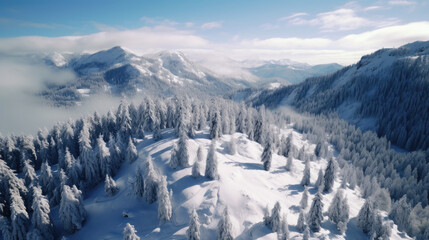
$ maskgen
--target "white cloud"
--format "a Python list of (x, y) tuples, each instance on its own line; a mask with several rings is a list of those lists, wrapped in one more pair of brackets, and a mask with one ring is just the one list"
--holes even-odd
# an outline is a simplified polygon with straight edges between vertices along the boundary
[(398, 47), (404, 44), (418, 40), (423, 41), (429, 40), (429, 22), (416, 22), (408, 24), (393, 26), (383, 28), (358, 34), (353, 34), (346, 36), (342, 38), (337, 41), (338, 46), (343, 48), (350, 49), (360, 49), (364, 48), (369, 49), (376, 49), (388, 47)]
[[(305, 14), (295, 14), (283, 19), (288, 21), (291, 25), (299, 25), (318, 26), (323, 32), (344, 31), (353, 30), (362, 28), (367, 27), (374, 27), (378, 28), (396, 24), (400, 21), (394, 18), (382, 19), (373, 20), (361, 17), (357, 15), (358, 10), (351, 8), (343, 8), (332, 11), (320, 13), (313, 18), (304, 18)], [(372, 6), (362, 10), (366, 11), (373, 10), (380, 8), (379, 6)]]
[(415, 1), (401, 0), (392, 0), (387, 3), (390, 5), (403, 6), (407, 6), (414, 5), (417, 3)]
[(219, 21), (216, 21), (212, 22), (208, 22), (201, 25), (201, 29), (206, 30), (218, 28), (221, 28), (223, 24), (224, 23)]
[(38, 37), (36, 36), (26, 37), (6, 38), (0, 39), (0, 53), (7, 54), (21, 54), (43, 52), (47, 53), (54, 52), (78, 52), (87, 51), (92, 52), (112, 47), (118, 45), (126, 47), (140, 54), (163, 50), (189, 48), (198, 48), (207, 47), (209, 42), (203, 38), (194, 34), (193, 32), (180, 30), (170, 27), (160, 26), (155, 27), (146, 27), (130, 30), (114, 30), (106, 32), (101, 32), (93, 34), (81, 36), (49, 37)]
[(296, 13), (289, 16), (283, 17), (277, 20), (279, 21), (283, 21), (299, 17), (306, 16), (309, 14), (304, 12), (298, 12), (300, 13)]
[(326, 38), (270, 38), (266, 39), (261, 39), (245, 40), (241, 42), (241, 46), (256, 48), (287, 49), (294, 49), (317, 48), (321, 48), (326, 47), (330, 45), (332, 41)]

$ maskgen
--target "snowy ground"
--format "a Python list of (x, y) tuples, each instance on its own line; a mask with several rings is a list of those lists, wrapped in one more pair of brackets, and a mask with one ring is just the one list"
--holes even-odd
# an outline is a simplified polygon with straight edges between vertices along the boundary
[[(118, 174), (114, 177), (120, 190), (118, 194), (110, 198), (105, 196), (103, 183), (90, 193), (85, 200), (85, 207), (89, 215), (84, 227), (68, 239), (121, 239), (124, 226), (128, 222), (135, 226), (138, 235), (143, 239), (185, 239), (189, 220), (189, 213), (195, 208), (200, 218), (202, 239), (216, 239), (216, 228), (220, 215), (225, 207), (228, 206), (233, 226), (233, 231), (235, 239), (277, 239), (276, 234), (262, 224), (263, 216), (263, 210), (268, 204), (270, 211), (277, 200), (281, 203), (282, 211), (286, 213), (292, 239), (301, 239), (302, 235), (295, 228), (299, 212), (299, 202), (304, 189), (299, 183), (302, 177), (304, 165), (299, 159), (294, 159), (294, 168), (291, 173), (284, 170), (286, 158), (274, 154), (272, 167), (269, 172), (264, 171), (260, 159), (262, 148), (258, 143), (248, 140), (245, 135), (237, 133), (233, 135), (237, 140), (237, 155), (229, 155), (226, 147), (232, 135), (225, 135), (217, 143), (217, 152), (220, 180), (209, 180), (204, 177), (195, 179), (191, 176), (191, 167), (180, 170), (174, 170), (169, 167), (168, 163), (172, 146), (176, 140), (171, 129), (163, 133), (164, 138), (157, 142), (152, 141), (150, 135), (138, 144), (139, 159), (132, 164), (124, 163)], [(167, 223), (159, 223), (157, 216), (157, 202), (148, 205), (143, 199), (138, 199), (130, 194), (130, 186), (135, 174), (137, 167), (143, 163), (146, 154), (150, 154), (159, 172), (167, 176), (168, 188), (173, 190), (173, 219)], [(349, 189), (344, 192), (349, 200), (350, 210), (350, 221), (345, 236), (341, 236), (333, 224), (329, 222), (326, 213), (320, 232), (311, 235), (312, 239), (369, 239), (355, 225), (357, 214), (364, 201), (358, 192)], [(195, 139), (188, 140), (188, 146), (191, 165), (195, 159), (198, 146), (203, 146), (206, 154), (210, 145), (208, 129), (197, 133)], [(326, 167), (327, 159), (319, 159), (311, 163), (311, 179), (313, 184), (316, 180), (318, 170)], [(293, 132), (294, 143), (298, 149), (305, 144), (307, 151), (313, 150), (315, 146), (307, 141), (302, 140), (299, 133)], [(323, 195), (324, 211), (325, 214), (335, 193), (335, 189), (333, 193)], [(398, 233), (395, 226), (392, 230), (391, 239), (404, 239), (405, 237)], [(316, 191), (311, 185), (309, 191), (309, 206)], [(339, 188), (339, 182), (336, 178), (334, 189)], [(125, 212), (129, 217), (124, 217)]]

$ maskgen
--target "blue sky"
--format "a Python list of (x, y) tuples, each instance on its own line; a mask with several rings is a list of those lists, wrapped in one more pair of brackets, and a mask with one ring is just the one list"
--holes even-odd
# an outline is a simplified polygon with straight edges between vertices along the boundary
[[(409, 41), (422, 40), (429, 40), (429, 1), (396, 0), (347, 2), (343, 1), (254, 1), (250, 0), (224, 1), (113, 1), (109, 0), (99, 1), (20, 1), (0, 0), (0, 44), (0, 52), (12, 53), (16, 50), (25, 51), (94, 51), (114, 45), (123, 45), (139, 53), (145, 53), (165, 49), (181, 50), (192, 55), (217, 52), (236, 59), (253, 58), (290, 58), (310, 62), (334, 61), (336, 56), (339, 62), (345, 64), (353, 62), (360, 56), (381, 47), (396, 47)], [(134, 37), (134, 41), (129, 40)]]

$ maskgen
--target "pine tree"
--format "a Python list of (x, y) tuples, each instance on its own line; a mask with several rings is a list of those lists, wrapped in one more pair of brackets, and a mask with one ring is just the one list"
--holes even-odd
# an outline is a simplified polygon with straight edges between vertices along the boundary
[(301, 185), (303, 186), (307, 186), (310, 185), (310, 163), (309, 159), (306, 159), (305, 162), (305, 166), (302, 179), (301, 181)]
[(144, 179), (142, 171), (143, 170), (139, 167), (138, 167), (135, 178), (133, 183), (133, 187), (134, 195), (140, 198), (143, 197), (144, 192), (145, 188), (144, 183)]
[(306, 186), (302, 195), (302, 197), (300, 201), (300, 206), (302, 209), (306, 209), (308, 205), (308, 189)]
[(335, 175), (335, 167), (334, 158), (330, 158), (330, 159), (328, 162), (328, 164), (325, 171), (324, 178), (323, 192), (328, 193), (329, 193), (332, 191), (334, 183)]
[(63, 225), (65, 231), (72, 233), (82, 228), (84, 222), (87, 214), (82, 202), (81, 190), (80, 192), (74, 185), (71, 189), (69, 186), (65, 185), (63, 189), (60, 206), (59, 213), (60, 220), (62, 221)]
[(283, 143), (282, 150), (282, 155), (285, 157), (289, 157), (292, 155), (290, 154), (292, 151), (292, 133), (290, 133)]
[(49, 216), (50, 212), (50, 208), (49, 203), (45, 196), (42, 195), (42, 191), (40, 187), (33, 187), (33, 199), (32, 208), (33, 212), (32, 219), (31, 218), (33, 227), (40, 231), (40, 233), (43, 239), (50, 240), (54, 239), (54, 234), (53, 225)]
[(299, 218), (298, 216), (297, 224), (296, 226), (299, 232), (304, 232), (305, 228), (306, 228), (305, 219), (305, 215), (302, 208), (300, 210)]
[(128, 146), (126, 152), (126, 161), (130, 163), (133, 163), (137, 158), (138, 157), (137, 150), (130, 136), (128, 143)]
[(201, 163), (203, 159), (202, 147), (200, 145), (197, 151), (197, 155), (192, 168), (192, 176), (195, 178), (197, 178), (201, 176)]
[(180, 134), (177, 146), (177, 149), (176, 156), (178, 160), (178, 167), (183, 168), (189, 167), (189, 156), (188, 151), (187, 136), (183, 133), (181, 134)]
[(391, 231), (391, 227), (387, 224), (383, 224), (383, 221), (381, 216), (377, 214), (377, 215), (374, 220), (374, 224), (373, 225), (370, 234), (369, 232), (370, 238), (370, 240), (388, 240), (390, 239)]
[(112, 174), (111, 167), (111, 161), (109, 149), (107, 147), (102, 135), (100, 135), (96, 140), (97, 142), (95, 150), (95, 157), (96, 155), (98, 161), (98, 165), (100, 169), (99, 171), (101, 175), (100, 177), (103, 177), (107, 175), (107, 174), (111, 175)]
[(171, 219), (172, 215), (172, 207), (170, 199), (170, 196), (167, 189), (167, 183), (166, 178), (165, 176), (161, 178), (161, 182), (159, 183), (158, 194), (158, 217), (161, 222), (169, 221)]
[(150, 156), (148, 156), (145, 163), (144, 180), (144, 191), (143, 196), (147, 203), (151, 204), (152, 203), (156, 201), (157, 199), (158, 182), (159, 182), (157, 173), (155, 171), (152, 160)]
[(11, 204), (10, 206), (11, 210), (11, 217), (10, 215), (11, 222), (11, 226), (13, 239), (20, 240), (25, 240), (26, 238), (26, 234), (28, 230), (28, 225), (29, 217), (25, 207), (24, 202), (20, 195), (18, 190), (16, 189), (11, 189), (9, 190), (10, 194)]
[(220, 114), (218, 108), (215, 106), (213, 106), (213, 112), (211, 118), (210, 133), (210, 137), (213, 141), (214, 140), (218, 139), (221, 135), (221, 123)]
[(281, 225), (277, 232), (278, 234), (278, 239), (281, 240), (288, 240), (289, 238), (289, 231), (287, 219), (287, 215), (285, 214), (283, 214), (282, 221), (281, 220)]
[(30, 162), (30, 160), (27, 160), (25, 161), (24, 162), (23, 172), (24, 176), (25, 184), (28, 186), (32, 184), (37, 180), (37, 176), (35, 171), (33, 167)]
[(42, 164), (41, 168), (39, 180), (39, 184), (40, 184), (42, 188), (42, 192), (45, 194), (47, 194), (48, 198), (51, 198), (52, 197), (52, 193), (54, 190), (55, 186), (54, 179), (51, 168), (47, 161), (46, 161)]
[(400, 200), (395, 202), (392, 207), (390, 214), (389, 212), (389, 217), (397, 224), (400, 231), (404, 231), (408, 229), (409, 227), (410, 221), (411, 207), (407, 202), (407, 197), (405, 194)]
[(277, 201), (273, 208), (271, 212), (270, 221), (270, 227), (273, 232), (277, 232), (281, 227), (281, 207), (279, 202)]
[(265, 144), (266, 144), (263, 151), (261, 159), (262, 163), (263, 161), (264, 170), (269, 171), (271, 167), (272, 157), (273, 146), (272, 145), (272, 139), (270, 134), (269, 136)]
[(303, 240), (309, 240), (310, 234), (310, 230), (308, 224), (305, 228), (303, 236)]
[(118, 192), (118, 188), (115, 181), (108, 175), (106, 175), (105, 180), (105, 191), (106, 195), (110, 197), (114, 195)]
[(266, 226), (270, 226), (271, 224), (271, 218), (268, 205), (264, 208), (264, 213), (263, 222)]
[(200, 240), (200, 229), (199, 231), (200, 226), (199, 219), (195, 209), (193, 209), (190, 219), (189, 227), (186, 232), (187, 234), (187, 239), (190, 240)]
[(127, 223), (123, 231), (123, 240), (140, 240), (140, 237), (137, 236), (136, 233), (137, 232), (134, 227), (134, 226), (129, 223)]
[(324, 189), (324, 174), (322, 169), (320, 169), (318, 173), (318, 177), (315, 183), (315, 185), (318, 189), (319, 192), (322, 191), (323, 187)]
[(170, 154), (171, 154), (170, 156), (169, 165), (172, 169), (176, 169), (179, 165), (179, 162), (177, 154), (178, 150), (177, 151), (177, 147), (175, 144), (172, 149)]
[(210, 179), (216, 179), (219, 177), (218, 172), (218, 165), (217, 156), (215, 151), (216, 145), (216, 141), (212, 141), (209, 151), (207, 155), (205, 172), (205, 176)]
[(315, 232), (317, 232), (321, 229), (320, 225), (323, 220), (323, 209), (322, 196), (320, 192), (318, 192), (315, 196), (312, 203), (309, 213), (308, 218), (308, 224), (311, 230)]
[(371, 231), (373, 224), (374, 224), (375, 216), (372, 204), (370, 200), (366, 200), (366, 201), (360, 210), (357, 217), (357, 226), (362, 229), (362, 230), (364, 233), (368, 233)]
[(98, 183), (100, 176), (100, 170), (98, 166), (97, 160), (94, 156), (91, 145), (90, 140), (89, 130), (88, 129), (87, 124), (84, 120), (81, 132), (79, 136), (80, 156), (79, 156), (81, 163), (84, 177), (87, 187), (91, 187)]
[(218, 232), (217, 230), (218, 236), (218, 240), (233, 240), (232, 231), (232, 224), (230, 219), (229, 214), (228, 208), (225, 208), (225, 209), (218, 224)]
[(337, 228), (342, 234), (347, 230), (343, 227), (347, 226), (347, 225), (349, 218), (349, 207), (347, 202), (347, 198), (344, 198), (342, 190), (338, 190), (332, 201), (330, 206), (328, 210), (328, 216), (331, 222), (335, 223), (337, 227)]

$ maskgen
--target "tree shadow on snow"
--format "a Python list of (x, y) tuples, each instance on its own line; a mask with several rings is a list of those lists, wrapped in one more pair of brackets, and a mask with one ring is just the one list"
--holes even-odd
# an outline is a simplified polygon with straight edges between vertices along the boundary
[(234, 164), (236, 166), (242, 167), (243, 169), (254, 170), (264, 170), (263, 167), (264, 166), (260, 163), (243, 163), (235, 162), (230, 164)]

